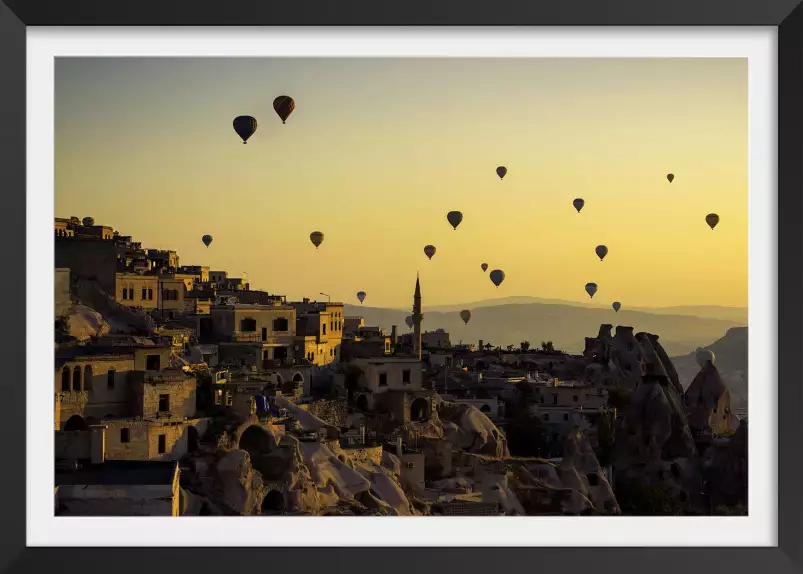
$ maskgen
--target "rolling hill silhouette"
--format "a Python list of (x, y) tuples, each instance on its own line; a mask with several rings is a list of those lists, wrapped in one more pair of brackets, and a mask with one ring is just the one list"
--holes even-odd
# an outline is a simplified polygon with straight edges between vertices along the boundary
[[(595, 336), (603, 323), (633, 326), (636, 332), (645, 331), (659, 335), (661, 343), (670, 356), (684, 355), (723, 336), (728, 329), (743, 325), (736, 321), (680, 314), (656, 313), (622, 309), (618, 314), (608, 307), (594, 308), (576, 304), (532, 303), (509, 303), (483, 306), (458, 305), (448, 306), (446, 312), (424, 307), (423, 329), (430, 332), (440, 327), (449, 332), (452, 343), (477, 343), (480, 339), (495, 346), (519, 345), (521, 341), (527, 340), (535, 347), (542, 341), (551, 340), (556, 348), (575, 353), (583, 351), (585, 337)], [(392, 325), (397, 325), (400, 334), (408, 331), (403, 319), (412, 312), (408, 310), (346, 305), (344, 312), (347, 316), (363, 316), (366, 325), (379, 326), (389, 331)], [(459, 309), (469, 308), (473, 312), (469, 324), (465, 325), (459, 316)]]

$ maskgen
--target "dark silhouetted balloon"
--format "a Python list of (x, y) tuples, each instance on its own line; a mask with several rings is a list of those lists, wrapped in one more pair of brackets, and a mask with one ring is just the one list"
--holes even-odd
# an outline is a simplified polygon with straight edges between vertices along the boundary
[(612, 304), (613, 309), (614, 309), (617, 314), (621, 307), (621, 303), (617, 301)]
[(608, 248), (604, 245), (598, 245), (595, 249), (596, 255), (600, 258), (601, 262), (604, 259), (608, 252)]
[(450, 211), (447, 215), (447, 219), (450, 224), (456, 230), (457, 226), (459, 226), (463, 218), (462, 212), (456, 211)]
[(316, 249), (321, 245), (324, 239), (324, 234), (319, 231), (315, 231), (310, 234), (310, 238), (311, 242), (315, 245)]
[(211, 244), (213, 240), (212, 236), (207, 234), (202, 237), (202, 241), (208, 248), (210, 244)]
[(82, 221), (83, 226), (88, 227), (93, 227), (95, 223), (93, 218), (91, 217), (84, 217)]
[(578, 213), (583, 209), (585, 201), (581, 198), (578, 198), (573, 201), (573, 205), (575, 209), (576, 209)]
[(670, 183), (672, 183), (675, 177), (674, 174), (670, 173), (666, 175), (669, 182)]
[(505, 279), (505, 273), (501, 270), (497, 269), (491, 271), (489, 276), (491, 280), (495, 285), (498, 288)]
[(429, 245), (425, 246), (424, 251), (428, 258), (431, 260), (434, 255), (436, 252), (436, 247), (432, 245)]
[(718, 215), (714, 213), (711, 213), (707, 215), (705, 219), (707, 224), (708, 224), (713, 231), (719, 222), (720, 219)]
[(414, 319), (412, 315), (408, 315), (405, 319), (405, 322), (408, 327), (408, 328), (412, 329), (415, 323)]
[(588, 283), (585, 285), (585, 289), (591, 298), (593, 298), (594, 294), (597, 292), (598, 288), (596, 283)]
[(482, 262), (481, 267), (484, 273), (485, 272), (486, 272), (488, 268), (488, 264), (487, 263), (483, 263)]
[(468, 323), (471, 317), (471, 311), (469, 310), (463, 310), (459, 313), (462, 320), (463, 320), (465, 324), (469, 324)]
[(507, 168), (504, 166), (500, 166), (496, 168), (496, 172), (500, 179), (504, 178), (507, 172)]
[(235, 131), (242, 139), (244, 144), (246, 144), (248, 139), (254, 134), (257, 128), (257, 122), (255, 118), (251, 116), (237, 116), (232, 123)]
[(284, 124), (293, 111), (295, 107), (295, 103), (292, 97), (282, 95), (276, 98), (273, 103), (274, 109), (281, 119)]
[(357, 293), (357, 297), (361, 304), (363, 303), (366, 297), (366, 293), (364, 291), (360, 291)]

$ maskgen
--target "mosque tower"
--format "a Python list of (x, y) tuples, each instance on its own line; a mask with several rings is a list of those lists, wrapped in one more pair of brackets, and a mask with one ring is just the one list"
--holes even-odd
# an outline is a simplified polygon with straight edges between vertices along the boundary
[(421, 339), (421, 322), (423, 319), (423, 315), (421, 311), (421, 295), (419, 278), (417, 273), (417, 276), (414, 297), (413, 311), (412, 315), (414, 322), (414, 343), (413, 341), (414, 352), (420, 362), (422, 358)]

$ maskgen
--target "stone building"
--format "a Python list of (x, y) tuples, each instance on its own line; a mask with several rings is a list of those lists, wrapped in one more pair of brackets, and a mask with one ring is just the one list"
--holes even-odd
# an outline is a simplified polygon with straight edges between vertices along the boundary
[(302, 302), (289, 303), (296, 309), (296, 345), (307, 360), (316, 365), (321, 366), (339, 362), (341, 358), (341, 344), (344, 326), (343, 303), (319, 302), (312, 302), (308, 299), (303, 299)]

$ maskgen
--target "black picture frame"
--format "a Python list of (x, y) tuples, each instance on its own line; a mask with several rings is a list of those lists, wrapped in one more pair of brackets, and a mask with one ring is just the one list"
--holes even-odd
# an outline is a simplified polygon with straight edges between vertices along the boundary
[[(0, 353), (6, 374), (14, 373), (2, 386), (4, 411), (1, 420), (4, 462), (0, 478), (1, 505), (0, 570), (11, 573), (53, 572), (171, 572), (225, 572), (257, 568), (307, 570), (325, 569), (411, 571), (439, 571), (558, 570), (563, 573), (596, 571), (664, 573), (757, 572), (781, 574), (803, 571), (803, 424), (799, 409), (803, 408), (803, 385), (801, 379), (803, 267), (803, 10), (800, 0), (677, 0), (662, 2), (639, 0), (562, 0), (558, 2), (453, 0), (391, 2), (375, 0), (304, 0), (296, 2), (229, 0), (5, 0), (0, 6), (0, 196), (4, 224), (0, 225), (7, 280), (0, 282), (4, 323)], [(209, 25), (290, 26), (426, 26), (439, 25), (556, 26), (605, 25), (700, 26), (778, 26), (778, 309), (778, 356), (779, 470), (778, 547), (767, 548), (279, 548), (26, 548), (25, 461), (25, 368), (25, 250), (20, 248), (26, 229), (26, 26), (205, 26)], [(43, 354), (51, 343), (42, 339)], [(43, 422), (53, 413), (42, 411)]]

